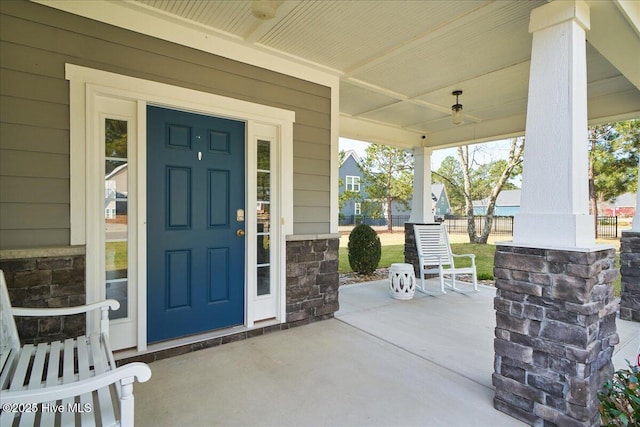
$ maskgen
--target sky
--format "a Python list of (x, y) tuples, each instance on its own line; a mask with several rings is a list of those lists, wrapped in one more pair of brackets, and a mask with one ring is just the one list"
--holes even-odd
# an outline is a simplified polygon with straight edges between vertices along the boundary
[[(509, 140), (501, 140), (497, 141), (478, 144), (482, 146), (482, 151), (477, 154), (478, 161), (482, 163), (489, 163), (496, 160), (508, 158), (509, 148)], [(361, 141), (344, 138), (339, 138), (339, 148), (341, 151), (354, 150), (360, 157), (364, 157), (366, 148), (369, 143)], [(448, 156), (453, 156), (457, 158), (457, 153), (456, 148), (433, 150), (431, 161), (431, 169), (435, 171), (439, 168), (442, 161)]]

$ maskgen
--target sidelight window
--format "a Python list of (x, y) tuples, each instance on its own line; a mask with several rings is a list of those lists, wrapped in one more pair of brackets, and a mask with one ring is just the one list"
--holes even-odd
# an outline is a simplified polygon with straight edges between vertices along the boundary
[(105, 127), (105, 166), (104, 189), (105, 196), (104, 205), (105, 261), (105, 272), (106, 298), (120, 301), (120, 307), (117, 311), (109, 313), (110, 319), (126, 318), (128, 314), (128, 246), (129, 241), (128, 222), (128, 198), (129, 190), (128, 167), (128, 122), (123, 120), (117, 120), (107, 118), (104, 123)]
[(257, 247), (257, 296), (267, 295), (271, 294), (271, 233), (272, 229), (271, 222), (271, 191), (272, 187), (271, 182), (272, 175), (271, 170), (271, 141), (258, 140), (257, 145)]

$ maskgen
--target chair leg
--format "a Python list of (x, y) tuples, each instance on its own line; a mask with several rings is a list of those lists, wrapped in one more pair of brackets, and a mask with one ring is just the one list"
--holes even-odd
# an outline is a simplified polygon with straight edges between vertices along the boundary
[(427, 289), (426, 285), (425, 272), (423, 267), (421, 265), (420, 272), (420, 284), (416, 283), (416, 289), (419, 291), (428, 295), (436, 296), (445, 293), (444, 288), (444, 284), (443, 277), (444, 276), (440, 275), (441, 283), (441, 292), (435, 291), (431, 291)]
[(466, 294), (474, 292), (478, 292), (477, 278), (477, 274), (475, 270), (473, 270), (472, 273), (472, 282), (473, 288), (474, 289), (470, 290), (461, 289), (456, 286), (456, 274), (454, 273), (450, 273), (451, 275), (451, 284), (450, 288), (455, 292)]
[(422, 266), (420, 266), (419, 271), (420, 277), (420, 281), (419, 283), (420, 284), (416, 283), (416, 289), (422, 292), (424, 292), (425, 283), (424, 282), (424, 270)]

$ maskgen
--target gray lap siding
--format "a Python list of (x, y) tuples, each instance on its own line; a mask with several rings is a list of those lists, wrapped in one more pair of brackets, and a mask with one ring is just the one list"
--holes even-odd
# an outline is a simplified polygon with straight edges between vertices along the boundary
[[(296, 113), (294, 128), (294, 210), (305, 216), (294, 216), (294, 234), (325, 233), (329, 232), (330, 130), (331, 88), (302, 80), (56, 10), (26, 1), (0, 2), (0, 60), (2, 76), (0, 91), (0, 162), (0, 249), (69, 245), (69, 87), (65, 77), (65, 62), (290, 110)], [(299, 192), (309, 190), (309, 185), (328, 206), (308, 212)], [(33, 197), (39, 193), (44, 197)]]

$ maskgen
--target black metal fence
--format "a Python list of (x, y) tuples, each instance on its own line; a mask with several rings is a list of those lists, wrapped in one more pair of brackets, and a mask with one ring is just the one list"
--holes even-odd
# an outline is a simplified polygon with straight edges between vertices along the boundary
[(618, 216), (598, 216), (598, 226), (596, 229), (596, 237), (601, 238), (618, 238)]
[[(492, 225), (491, 226), (491, 235), (512, 235), (513, 233), (514, 216), (494, 216)], [(449, 234), (456, 234), (454, 233), (464, 234), (468, 234), (468, 220), (466, 216), (446, 216), (444, 223), (446, 226)], [(486, 223), (486, 216), (475, 216), (474, 219), (476, 229), (476, 233), (480, 234)]]
[[(361, 224), (369, 225), (373, 227), (378, 226), (387, 226), (388, 223), (387, 218), (374, 217), (376, 218), (369, 217), (365, 215), (353, 215), (349, 216), (341, 216), (339, 219), (339, 226), (353, 226)], [(391, 219), (392, 227), (403, 227), (405, 223), (409, 221), (410, 215), (392, 215)]]
[[(341, 217), (339, 221), (339, 226), (354, 226), (360, 224), (365, 224), (374, 227), (386, 227), (388, 223), (387, 218), (372, 218), (362, 215), (353, 215)], [(435, 220), (439, 222), (444, 221), (450, 234), (457, 233), (467, 234), (467, 216), (450, 216), (448, 215), (444, 218), (440, 217)], [(513, 217), (494, 217), (492, 228), (492, 234), (501, 235), (511, 235), (513, 232)], [(409, 221), (409, 215), (392, 215), (391, 219), (392, 227), (403, 227), (405, 222)], [(477, 215), (474, 219), (477, 230), (481, 230), (486, 221), (486, 217)]]
[[(618, 216), (598, 216), (597, 238), (615, 238), (619, 237), (618, 220)], [(373, 218), (362, 215), (343, 216), (339, 220), (339, 226), (354, 226), (360, 224), (365, 224), (375, 227), (386, 227), (388, 222), (386, 218)], [(511, 236), (513, 233), (514, 216), (494, 216), (493, 221), (491, 235)], [(447, 230), (450, 234), (467, 234), (468, 225), (466, 216), (451, 216), (447, 215), (444, 219)], [(391, 217), (392, 227), (403, 227), (405, 222), (409, 222), (409, 215), (394, 215)], [(476, 216), (474, 219), (477, 233), (480, 233), (484, 226), (486, 221), (486, 216)]]

